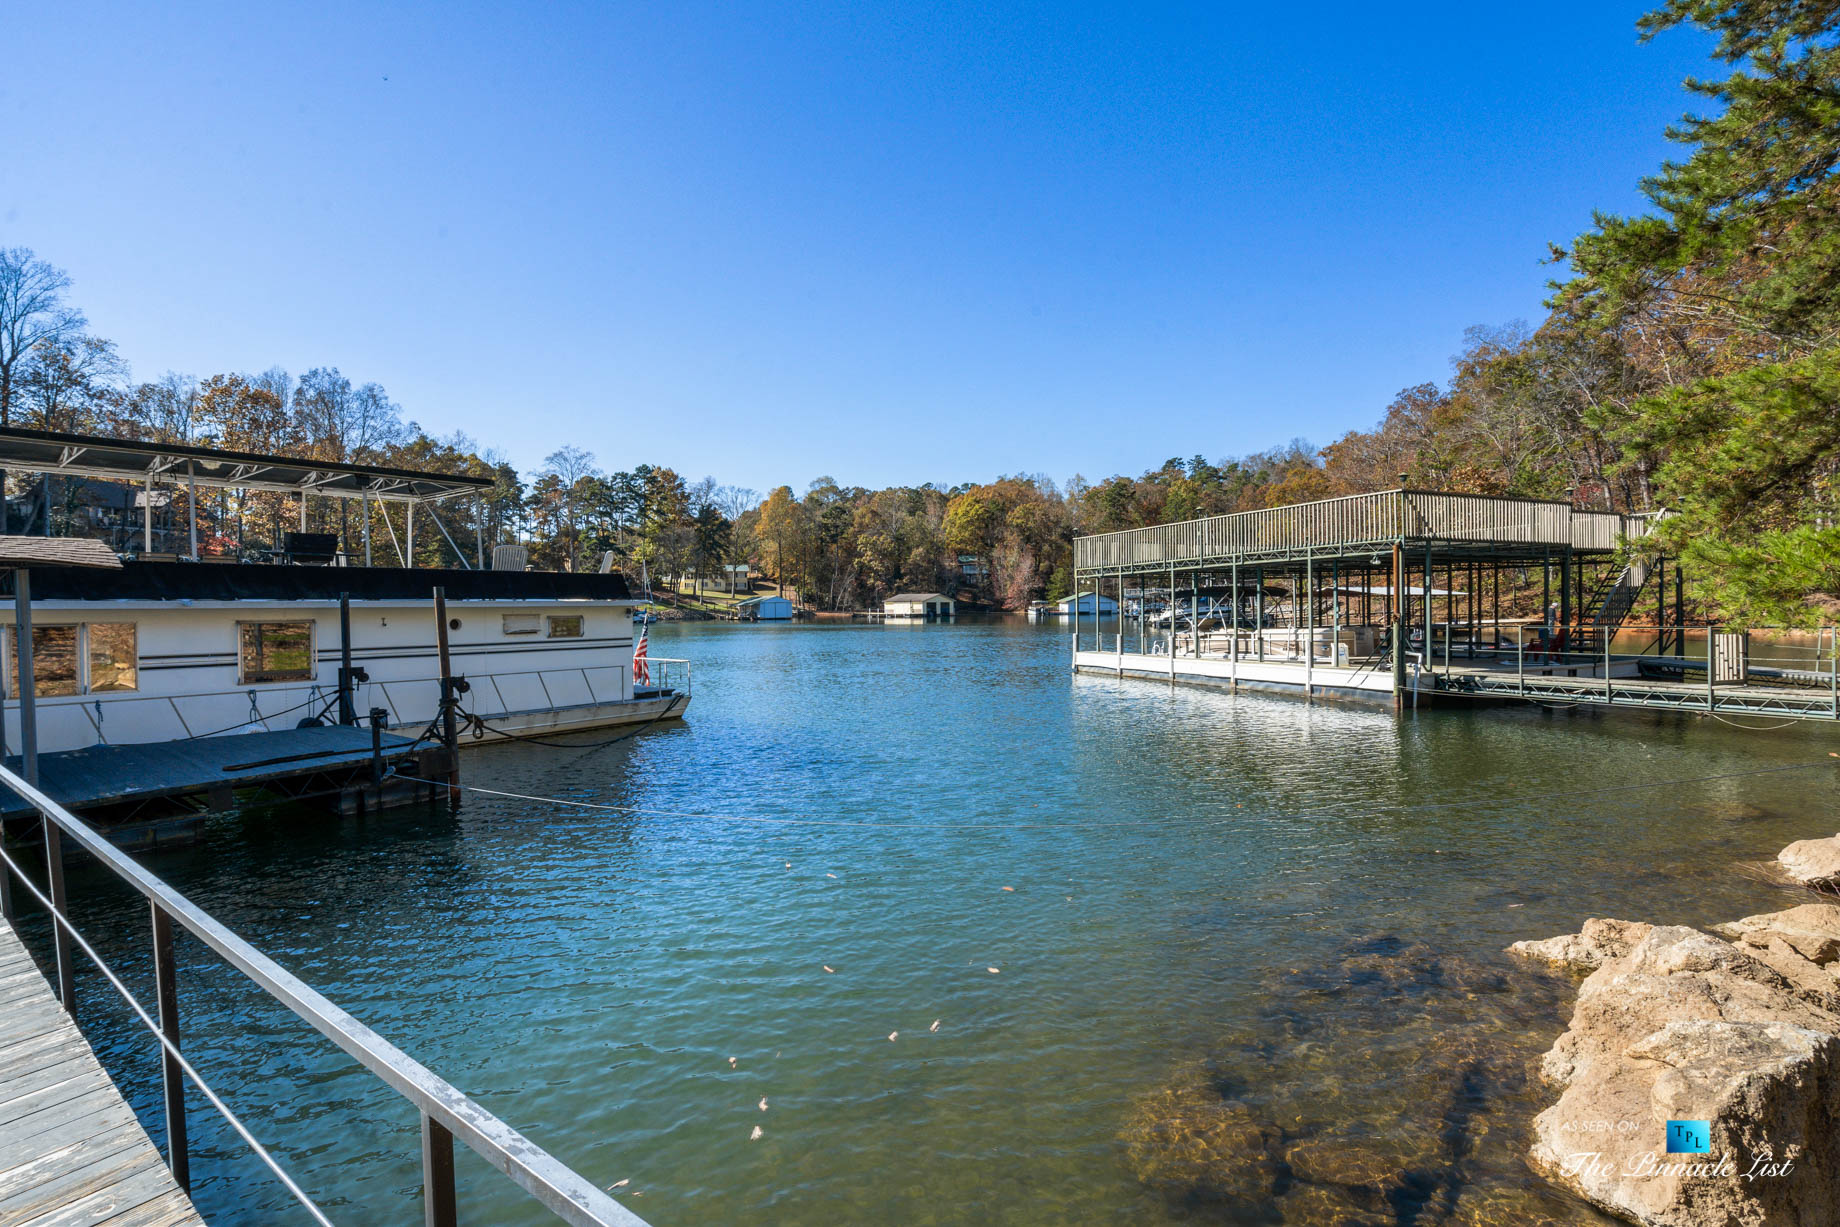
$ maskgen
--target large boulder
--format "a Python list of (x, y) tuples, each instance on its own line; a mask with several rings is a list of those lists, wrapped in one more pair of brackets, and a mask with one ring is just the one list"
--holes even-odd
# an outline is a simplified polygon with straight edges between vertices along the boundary
[(1781, 911), (1750, 916), (1734, 922), (1713, 926), (1714, 930), (1749, 946), (1766, 948), (1779, 939), (1805, 958), (1823, 966), (1840, 958), (1840, 905), (1824, 903), (1800, 905)]
[(1803, 885), (1818, 890), (1840, 890), (1840, 836), (1803, 840), (1792, 843), (1779, 852), (1777, 860), (1782, 869), (1793, 879)]
[[(1657, 1227), (1784, 1224), (1805, 1227), (1840, 1220), (1840, 1015), (1824, 1007), (1819, 978), (1829, 974), (1777, 937), (1764, 947), (1741, 947), (1691, 928), (1655, 926), (1622, 956), (1605, 962), (1581, 984), (1571, 1025), (1543, 1060), (1542, 1074), (1565, 1089), (1556, 1104), (1536, 1118), (1533, 1167), (1608, 1211)], [(1709, 1154), (1667, 1155), (1664, 1134), (1669, 1120), (1710, 1121), (1713, 1145)]]
[(1581, 974), (1588, 974), (1607, 962), (1624, 957), (1652, 928), (1647, 923), (1594, 918), (1585, 921), (1581, 932), (1542, 940), (1517, 942), (1508, 947), (1508, 952)]

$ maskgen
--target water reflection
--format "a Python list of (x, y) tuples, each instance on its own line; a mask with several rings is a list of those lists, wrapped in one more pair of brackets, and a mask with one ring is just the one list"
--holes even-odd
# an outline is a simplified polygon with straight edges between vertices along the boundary
[[(1591, 1211), (1534, 1181), (1519, 1160), (1538, 1092), (1526, 1067), (1561, 1029), (1569, 988), (1499, 954), (1511, 940), (1572, 930), (1589, 914), (1697, 924), (1765, 910), (1771, 890), (1731, 867), (1828, 828), (1835, 788), (1825, 729), (1752, 734), (1676, 717), (1457, 708), (1396, 720), (1390, 712), (1067, 674), (1064, 636), (1016, 623), (931, 627), (654, 627), (655, 652), (695, 659), (699, 692), (689, 723), (604, 749), (480, 748), (465, 764), (471, 784), (670, 812), (627, 816), (474, 794), (459, 813), (408, 810), (363, 822), (280, 810), (219, 822), (201, 847), (160, 857), (154, 867), (287, 965), (540, 1142), (660, 1224), (994, 1221), (1451, 1222), (1592, 1221)], [(417, 1187), (415, 1118), (400, 1101), (188, 944), (183, 992), (188, 1048), (342, 1222), (399, 1221)], [(215, 1224), (279, 1221), (286, 1199), (197, 1111), (201, 1202)], [(157, 1135), (157, 1075), (146, 1047), (90, 979), (85, 1016)], [(144, 909), (79, 873), (79, 917), (144, 980)], [(549, 1221), (481, 1163), (462, 1159), (463, 1206), (473, 1222)], [(1602, 792), (1819, 760), (1821, 770)]]

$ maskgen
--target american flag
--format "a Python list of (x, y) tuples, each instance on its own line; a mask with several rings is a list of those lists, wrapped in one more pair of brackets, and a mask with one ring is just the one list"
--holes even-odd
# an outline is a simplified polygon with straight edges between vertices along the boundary
[(640, 635), (635, 645), (632, 666), (633, 683), (650, 685), (650, 678), (648, 656), (648, 630), (642, 622)]

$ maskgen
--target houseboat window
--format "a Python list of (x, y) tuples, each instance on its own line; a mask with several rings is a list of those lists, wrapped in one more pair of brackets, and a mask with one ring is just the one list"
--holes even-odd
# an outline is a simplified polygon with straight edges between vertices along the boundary
[(138, 689), (137, 644), (137, 629), (134, 623), (93, 623), (87, 625), (88, 691), (95, 692), (131, 691)]
[[(69, 696), (79, 693), (78, 660), (78, 626), (35, 626), (32, 631), (35, 694), (41, 697)], [(7, 637), (9, 648), (8, 692), (10, 697), (18, 697), (18, 667), (17, 632), (10, 632)]]
[(506, 614), (502, 616), (502, 627), (504, 635), (537, 635), (542, 631), (541, 617), (536, 614), (523, 614)]
[(313, 623), (309, 621), (292, 622), (239, 623), (239, 645), (240, 684), (311, 680), (314, 674), (313, 645)]
[(548, 638), (566, 638), (583, 637), (583, 615), (553, 615), (548, 618)]

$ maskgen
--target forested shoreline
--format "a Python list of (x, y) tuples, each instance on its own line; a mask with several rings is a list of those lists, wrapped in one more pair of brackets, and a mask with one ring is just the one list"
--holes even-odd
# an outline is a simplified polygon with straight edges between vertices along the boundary
[[(489, 476), (497, 482), (484, 510), (489, 541), (525, 541), (538, 567), (583, 567), (612, 550), (624, 568), (666, 577), (746, 561), (817, 608), (867, 607), (894, 590), (949, 590), (1010, 610), (1069, 591), (1070, 544), (1074, 536), (1393, 487), (1570, 499), (1583, 508), (1673, 512), (1658, 529), (1661, 544), (1680, 559), (1698, 612), (1730, 622), (1812, 624), (1840, 617), (1840, 520), (1835, 515), (1840, 456), (1840, 112), (1840, 18), (1830, 5), (1673, 0), (1641, 21), (1645, 36), (1688, 25), (1716, 33), (1719, 79), (1689, 83), (1710, 108), (1669, 130), (1684, 152), (1642, 183), (1651, 208), (1640, 216), (1599, 215), (1590, 230), (1549, 253), (1557, 274), (1544, 320), (1469, 330), (1446, 378), (1403, 389), (1368, 428), (1317, 447), (1301, 440), (1250, 454), (1172, 459), (1152, 471), (1093, 480), (1020, 474), (984, 483), (865, 489), (826, 478), (760, 493), (650, 463), (610, 472), (579, 447), (561, 447), (534, 473), (522, 474), (487, 441), (428, 433), (374, 382), (355, 382), (330, 365), (294, 376), (280, 370), (134, 381), (114, 344), (90, 331), (64, 274), (23, 247), (0, 249), (0, 424)], [(224, 493), (200, 508), (207, 548), (219, 554), (269, 546), (291, 522), (287, 495)], [(356, 508), (318, 508), (316, 527), (354, 535)], [(454, 561), (437, 533), (416, 543), (421, 566)], [(472, 529), (470, 509), (446, 508), (455, 539)]]

